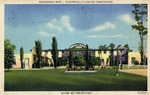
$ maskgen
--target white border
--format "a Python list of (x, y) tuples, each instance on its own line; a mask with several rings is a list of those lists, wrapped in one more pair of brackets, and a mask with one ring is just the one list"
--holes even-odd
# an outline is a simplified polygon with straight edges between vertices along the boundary
[[(150, 5), (150, 0), (0, 0), (0, 95), (17, 95), (15, 94), (20, 95), (61, 95), (61, 94), (61, 92), (57, 91), (58, 92), (50, 91), (44, 91), (40, 92), (42, 91), (37, 92), (31, 91), (32, 92), (28, 91), (22, 91), (24, 92), (18, 91), (8, 92), (4, 92), (4, 63), (3, 65), (4, 61), (4, 4), (58, 4), (56, 3), (39, 3), (39, 1), (62, 1), (61, 5), (62, 4), (65, 4), (65, 1), (113, 1), (113, 3), (106, 3), (109, 4), (128, 4), (143, 3), (147, 3), (148, 5), (148, 18), (149, 16), (148, 21), (148, 27), (150, 27), (150, 23), (149, 25), (150, 19), (149, 20), (150, 12), (150, 7), (149, 3)], [(149, 59), (150, 53), (150, 45), (148, 44), (147, 52), (148, 54), (148, 90), (147, 92), (143, 91), (145, 92), (139, 91), (141, 92), (137, 91), (89, 91), (94, 95), (104, 95), (102, 94), (109, 95), (113, 95), (111, 94), (118, 95), (126, 95), (124, 94), (133, 95), (149, 95), (150, 87), (149, 89), (150, 85), (149, 83), (150, 81), (150, 76), (149, 78), (150, 72), (149, 68), (150, 69), (149, 65), (150, 61)], [(150, 36), (149, 29), (148, 31), (148, 43), (150, 43), (149, 36)], [(105, 3), (94, 3), (97, 4), (107, 4)], [(72, 4), (80, 4), (78, 3), (69, 3)], [(89, 3), (81, 3), (84, 4), (91, 4)], [(75, 95), (81, 95), (81, 94), (72, 94)], [(62, 95), (66, 95), (67, 94), (62, 94)], [(86, 95), (87, 94), (83, 94), (82, 95)], [(89, 93), (88, 95), (90, 95)]]

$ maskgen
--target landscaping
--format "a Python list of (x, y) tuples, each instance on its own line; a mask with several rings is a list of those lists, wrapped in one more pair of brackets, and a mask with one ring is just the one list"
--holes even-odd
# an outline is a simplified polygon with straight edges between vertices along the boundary
[(119, 72), (119, 76), (116, 76), (116, 70), (114, 69), (108, 69), (104, 68), (99, 70), (98, 71), (98, 68), (96, 73), (73, 73), (75, 74), (64, 73), (65, 71), (65, 69), (61, 69), (37, 70), (13, 70), (10, 72), (5, 72), (5, 85), (4, 90), (7, 91), (147, 91), (147, 77), (130, 74), (122, 72)]

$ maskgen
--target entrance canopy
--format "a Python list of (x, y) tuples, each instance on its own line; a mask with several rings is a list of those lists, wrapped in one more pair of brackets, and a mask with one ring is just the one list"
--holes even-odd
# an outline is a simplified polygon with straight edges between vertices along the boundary
[(85, 45), (81, 43), (76, 43), (72, 45), (68, 48), (71, 49), (81, 49), (86, 48), (86, 45)]

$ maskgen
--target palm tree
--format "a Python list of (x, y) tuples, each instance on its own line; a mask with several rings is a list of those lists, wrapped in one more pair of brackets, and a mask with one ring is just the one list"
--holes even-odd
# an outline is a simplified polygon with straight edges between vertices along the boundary
[(117, 48), (117, 69), (116, 67), (117, 71), (116, 69), (116, 74), (118, 77), (118, 71), (119, 61), (118, 48), (122, 45), (118, 45)]
[[(102, 58), (102, 56), (103, 46), (101, 44), (98, 48), (98, 53), (100, 58)], [(100, 55), (101, 55), (101, 56), (100, 57)]]
[(115, 46), (115, 44), (111, 43), (110, 42), (109, 49), (110, 47), (111, 59), (111, 65), (114, 65), (113, 60), (114, 62), (113, 58), (113, 54)]
[(144, 37), (147, 36), (148, 31), (147, 30), (147, 25), (142, 24), (149, 19), (147, 19), (148, 15), (147, 16), (148, 9), (148, 5), (146, 4), (134, 4), (132, 5), (134, 9), (132, 12), (134, 14), (136, 22), (137, 23), (131, 26), (133, 28), (131, 29), (137, 30), (140, 37), (140, 45), (141, 51), (140, 49), (141, 59), (141, 63), (144, 63), (144, 58), (143, 54), (144, 50), (143, 51), (144, 47)]
[(141, 65), (142, 63), (142, 59), (143, 61), (142, 55), (143, 57), (142, 53), (143, 55), (142, 51), (142, 47), (143, 48), (141, 44), (142, 43), (138, 43), (138, 49), (141, 56)]
[(128, 62), (128, 54), (130, 51), (130, 49), (127, 43), (124, 47), (125, 47), (126, 51), (125, 57), (126, 59), (127, 64)]
[(106, 52), (108, 48), (105, 44), (103, 47), (103, 51)]

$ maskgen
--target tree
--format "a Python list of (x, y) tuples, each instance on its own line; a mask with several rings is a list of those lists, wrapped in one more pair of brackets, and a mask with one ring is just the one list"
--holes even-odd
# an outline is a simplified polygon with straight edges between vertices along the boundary
[(35, 46), (37, 58), (37, 62), (36, 67), (39, 68), (41, 67), (41, 61), (42, 49), (42, 44), (40, 40), (36, 41), (35, 42)]
[(5, 68), (8, 68), (8, 72), (12, 66), (14, 59), (14, 55), (15, 45), (11, 44), (10, 41), (10, 39), (9, 41), (8, 39), (4, 41), (4, 53), (5, 53), (4, 57), (5, 61), (4, 62), (5, 64)]
[(124, 47), (125, 47), (126, 51), (125, 58), (125, 62), (128, 63), (128, 54), (130, 51), (130, 49), (127, 43)]
[(118, 48), (122, 45), (118, 45), (117, 48), (117, 66), (116, 70), (117, 68), (116, 73), (117, 77), (118, 75), (118, 71), (119, 67), (118, 69), (119, 63), (119, 59)]
[(141, 51), (140, 50), (141, 58), (141, 62), (143, 65), (144, 60), (143, 57), (144, 59), (143, 54), (144, 50), (143, 49), (143, 45), (144, 37), (147, 36), (147, 26), (146, 25), (144, 26), (143, 20), (145, 19), (147, 22), (147, 4), (133, 4), (132, 7), (133, 5), (134, 9), (132, 12), (135, 16), (136, 24), (134, 25), (132, 25), (132, 29), (137, 30), (140, 37)]
[(92, 57), (90, 53), (89, 55), (89, 64), (90, 68), (93, 68), (94, 63), (94, 59)]
[(114, 51), (115, 45), (112, 43), (110, 43), (109, 48), (110, 48), (111, 58), (111, 65), (114, 65), (114, 59), (113, 61), (114, 57), (113, 59), (114, 55), (113, 53)]
[(71, 48), (69, 51), (69, 68), (72, 68), (73, 60), (73, 56)]
[(98, 48), (98, 52), (100, 59), (101, 57), (100, 56), (103, 49), (103, 46), (101, 44)]
[[(101, 61), (102, 56), (103, 47), (101, 44), (98, 48), (99, 57), (100, 57), (100, 63), (102, 60)], [(100, 56), (100, 55), (101, 55), (101, 56)]]
[[(142, 43), (139, 43), (138, 48), (138, 50), (140, 54), (142, 56), (142, 48), (143, 48), (141, 44)], [(141, 61), (142, 61), (142, 57), (141, 57)], [(142, 64), (142, 62), (140, 63)]]
[(20, 56), (21, 68), (24, 68), (24, 62), (23, 64), (24, 54), (24, 50), (22, 46), (20, 49)]
[(103, 47), (104, 54), (105, 52), (106, 54), (106, 52), (108, 48), (105, 44)]
[(89, 54), (88, 50), (89, 52), (88, 45), (86, 43), (86, 53), (85, 57), (86, 63), (86, 70), (89, 70), (89, 61), (88, 63), (89, 59)]
[(52, 53), (51, 51), (52, 57), (54, 64), (55, 70), (57, 68), (58, 56), (57, 41), (55, 36), (54, 38), (53, 36), (52, 41)]

